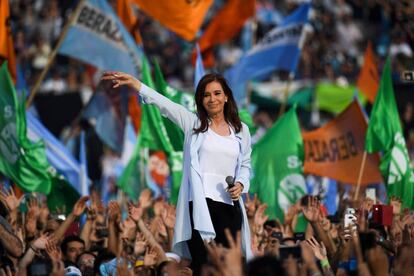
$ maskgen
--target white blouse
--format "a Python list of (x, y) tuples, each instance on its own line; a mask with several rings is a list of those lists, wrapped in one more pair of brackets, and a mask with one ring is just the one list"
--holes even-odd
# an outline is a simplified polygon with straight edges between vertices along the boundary
[(226, 190), (229, 187), (225, 180), (228, 175), (234, 177), (237, 164), (237, 160), (240, 149), (239, 144), (232, 129), (230, 127), (230, 135), (226, 136), (219, 135), (210, 128), (208, 128), (205, 138), (199, 150), (199, 160), (201, 171), (202, 181), (205, 197), (220, 202), (233, 205), (230, 195)]

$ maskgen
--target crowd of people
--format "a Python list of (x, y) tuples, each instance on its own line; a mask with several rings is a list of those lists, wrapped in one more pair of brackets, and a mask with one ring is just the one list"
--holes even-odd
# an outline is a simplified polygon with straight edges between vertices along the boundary
[[(171, 251), (172, 238), (175, 221), (175, 207), (161, 198), (153, 198), (150, 189), (143, 190), (135, 202), (121, 202), (111, 201), (105, 206), (97, 194), (80, 198), (66, 217), (61, 210), (49, 210), (42, 196), (37, 194), (19, 198), (13, 191), (3, 187), (0, 196), (1, 201), (0, 234), (1, 262), (0, 275), (193, 275), (189, 259), (182, 258)], [(247, 196), (245, 204), (251, 232), (251, 248), (255, 256), (248, 260), (242, 257), (240, 233), (235, 238), (227, 231), (228, 248), (213, 242), (207, 243), (208, 261), (201, 270), (201, 275), (371, 275), (412, 275), (414, 268), (413, 240), (414, 218), (410, 210), (402, 210), (400, 198), (392, 198), (389, 203), (392, 208), (392, 222), (375, 219), (374, 200), (361, 195), (355, 201), (352, 192), (345, 197), (342, 192), (338, 212), (333, 216), (328, 216), (318, 197), (306, 195), (288, 209), (283, 220), (269, 218), (265, 213), (267, 206), (255, 197)], [(298, 232), (298, 221), (304, 218), (306, 223), (303, 232)], [(27, 211), (21, 212), (20, 204), (27, 205)], [(349, 217), (349, 209), (356, 211)]]

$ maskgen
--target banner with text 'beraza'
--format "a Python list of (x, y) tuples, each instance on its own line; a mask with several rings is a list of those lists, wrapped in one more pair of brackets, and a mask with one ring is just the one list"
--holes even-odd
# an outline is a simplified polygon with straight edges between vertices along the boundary
[(135, 42), (123, 25), (106, 0), (89, 0), (82, 3), (78, 13), (69, 30), (59, 50), (59, 53), (78, 59), (84, 62), (95, 66), (102, 70), (106, 70), (123, 71), (132, 75), (137, 76), (140, 69), (142, 50)]
[[(318, 129), (311, 131), (302, 134), (304, 143), (305, 153), (304, 172), (327, 177), (349, 184), (357, 184), (358, 176), (362, 162), (365, 146), (365, 136), (367, 129), (367, 123), (358, 102), (355, 99), (347, 108), (334, 119)], [(379, 159), (377, 154), (368, 154), (364, 167), (361, 182), (363, 185), (382, 182), (382, 179), (379, 168)]]

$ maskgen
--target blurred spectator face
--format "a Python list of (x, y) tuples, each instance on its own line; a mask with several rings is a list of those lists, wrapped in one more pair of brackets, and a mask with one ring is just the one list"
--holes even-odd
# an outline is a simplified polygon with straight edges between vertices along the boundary
[(165, 275), (174, 276), (179, 275), (178, 270), (178, 264), (174, 261), (168, 261), (166, 265), (164, 265), (160, 272), (162, 273), (159, 275)]
[(47, 222), (46, 227), (46, 232), (54, 232), (60, 225), (60, 224), (57, 220), (53, 219), (49, 219)]
[(68, 243), (66, 252), (64, 252), (65, 256), (65, 260), (72, 261), (70, 262), (76, 263), (76, 261), (79, 255), (82, 254), (85, 249), (84, 244), (83, 244), (80, 242), (77, 241), (73, 241)]
[(294, 246), (296, 246), (296, 241), (292, 238), (285, 238), (282, 240), (282, 244), (289, 247)]
[(79, 259), (77, 264), (82, 273), (82, 275), (93, 275), (93, 270), (94, 266), (95, 256), (91, 254), (87, 253), (86, 253), (79, 256)]

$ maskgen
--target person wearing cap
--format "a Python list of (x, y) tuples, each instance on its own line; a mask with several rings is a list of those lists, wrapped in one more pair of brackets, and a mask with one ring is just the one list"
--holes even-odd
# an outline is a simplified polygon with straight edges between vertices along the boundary
[[(228, 246), (224, 231), (227, 227), (235, 239), (237, 231), (241, 231), (242, 248), (244, 256), (248, 260), (253, 256), (250, 247), (250, 232), (246, 213), (241, 195), (249, 190), (250, 169), (251, 139), (248, 127), (240, 119), (236, 103), (231, 90), (223, 76), (215, 73), (207, 74), (200, 80), (196, 88), (195, 99), (197, 113), (192, 113), (183, 106), (175, 103), (147, 86), (128, 74), (120, 72), (107, 72), (103, 75), (102, 80), (112, 81), (113, 87), (128, 86), (138, 92), (142, 96), (145, 103), (154, 105), (159, 108), (160, 112), (180, 127), (185, 134), (183, 157), (183, 175), (177, 205), (173, 244), (173, 251), (181, 257), (192, 259), (192, 267), (194, 275), (198, 275), (202, 266), (207, 260), (207, 251), (203, 242), (213, 241)], [(235, 186), (229, 187), (225, 180), (230, 177)]]
[(82, 273), (81, 272), (77, 267), (73, 266), (69, 266), (65, 268), (66, 276), (82, 276)]

